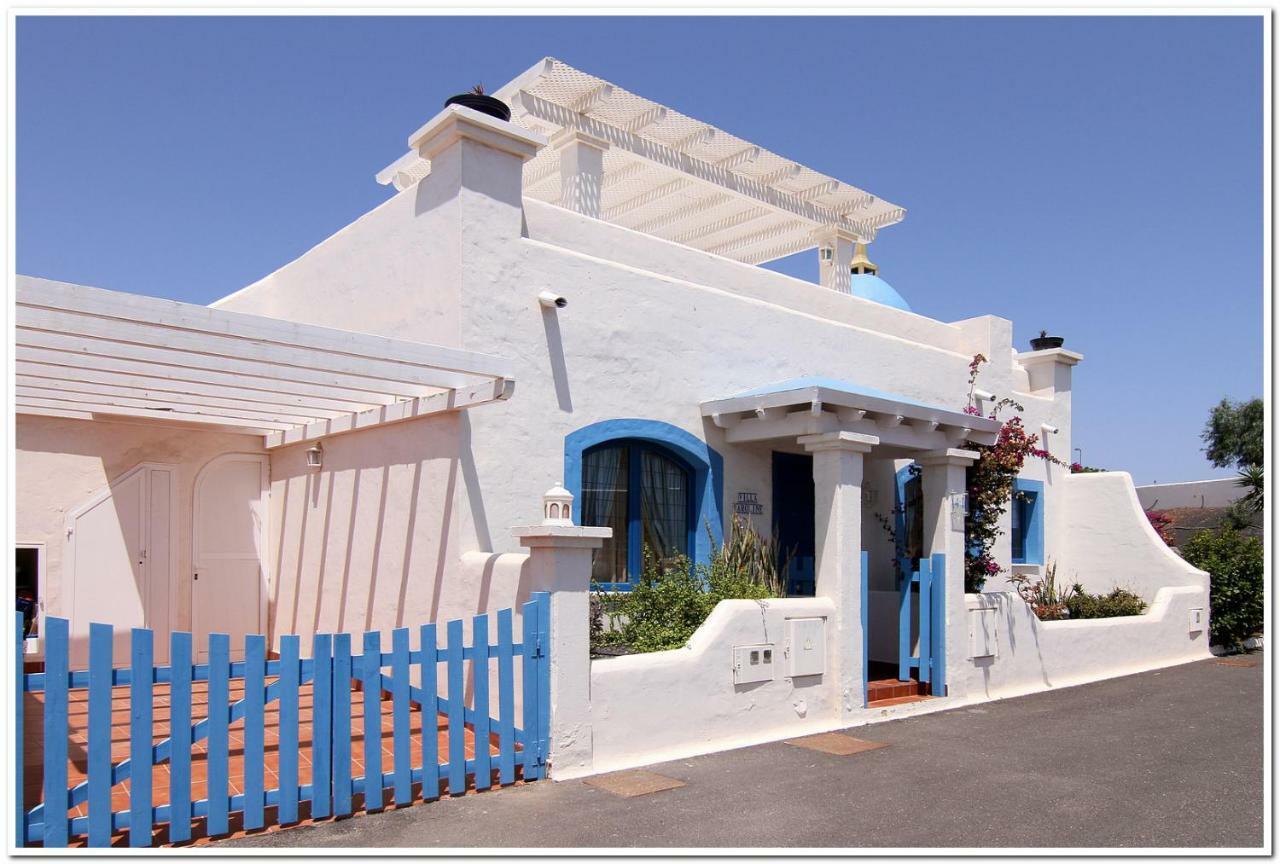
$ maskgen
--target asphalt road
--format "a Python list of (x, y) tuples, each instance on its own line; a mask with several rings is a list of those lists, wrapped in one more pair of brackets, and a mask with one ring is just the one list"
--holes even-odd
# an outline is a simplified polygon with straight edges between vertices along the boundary
[(834, 756), (777, 743), (651, 766), (651, 770), (687, 783), (684, 787), (632, 798), (620, 798), (579, 781), (544, 782), (229, 841), (216, 846), (325, 847), (1259, 847), (1263, 845), (1263, 667), (1261, 654), (1253, 654), (1248, 668), (1211, 660), (1105, 682), (849, 730), (850, 735), (890, 743), (889, 747), (848, 756)]

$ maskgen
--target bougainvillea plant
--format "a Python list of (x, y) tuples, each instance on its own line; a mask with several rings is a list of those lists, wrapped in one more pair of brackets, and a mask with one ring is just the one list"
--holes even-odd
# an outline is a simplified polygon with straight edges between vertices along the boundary
[(1168, 545), (1172, 546), (1176, 540), (1169, 526), (1173, 523), (1173, 519), (1162, 511), (1156, 510), (1146, 510), (1145, 513), (1152, 527), (1164, 542)]
[[(1028, 433), (1024, 428), (1021, 417), (1015, 414), (1003, 422), (995, 444), (989, 446), (968, 441), (967, 447), (979, 453), (979, 459), (967, 469), (967, 487), (969, 503), (966, 525), (965, 591), (970, 593), (980, 591), (987, 580), (999, 573), (1001, 569), (994, 556), (994, 548), (1002, 532), (998, 524), (1012, 501), (1014, 482), (1028, 457), (1039, 458), (1060, 465), (1066, 465), (1040, 446), (1038, 436)], [(988, 360), (981, 354), (976, 354), (969, 365), (969, 382), (970, 398), (965, 413), (982, 416), (972, 396), (980, 367)], [(1012, 399), (1004, 398), (995, 403), (987, 417), (999, 420), (999, 413), (1007, 407), (1022, 412), (1024, 407)]]

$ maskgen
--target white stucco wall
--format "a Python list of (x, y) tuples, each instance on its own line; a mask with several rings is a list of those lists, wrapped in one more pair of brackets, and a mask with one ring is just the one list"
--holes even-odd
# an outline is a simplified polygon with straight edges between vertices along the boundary
[(1187, 563), (1161, 540), (1144, 513), (1129, 475), (1124, 472), (1070, 474), (1063, 478), (1062, 500), (1062, 541), (1057, 574), (1058, 580), (1066, 585), (1078, 582), (1091, 593), (1105, 593), (1118, 586), (1132, 591), (1150, 602), (1161, 588), (1181, 585), (1208, 591), (1208, 575)]
[[(18, 492), (15, 519), (15, 542), (44, 544), (46, 558), (44, 610), (47, 615), (69, 615), (62, 565), (67, 546), (66, 515), (125, 473), (145, 461), (175, 465), (177, 480), (177, 569), (169, 602), (173, 624), (182, 631), (191, 627), (192, 507), (195, 480), (201, 468), (215, 457), (227, 453), (262, 453), (261, 437), (210, 431), (145, 422), (88, 421), (18, 414), (15, 423), (15, 479)], [(154, 622), (160, 633), (168, 630), (169, 622)]]
[(1237, 478), (1222, 478), (1218, 479), (1173, 483), (1163, 483), (1137, 486), (1136, 491), (1140, 502), (1144, 509), (1155, 509), (1219, 507), (1227, 507), (1247, 494), (1248, 488), (1240, 485)]
[[(950, 673), (971, 701), (1004, 698), (1127, 675), (1210, 657), (1208, 642), (1208, 589), (1189, 586), (1159, 588), (1144, 615), (1105, 619), (1041, 622), (1016, 594), (1000, 592), (965, 597), (970, 616), (983, 609), (993, 610), (997, 644), (996, 655), (970, 659)], [(1193, 632), (1189, 622), (1192, 609), (1203, 610), (1203, 626)]]
[[(591, 698), (594, 760), (593, 773), (597, 773), (828, 730), (840, 724), (839, 697), (828, 658), (828, 674), (788, 679), (782, 651), (786, 618), (823, 617), (829, 622), (836, 609), (828, 599), (792, 598), (767, 601), (722, 601), (683, 649), (595, 660), (591, 664)], [(776, 673), (773, 681), (739, 685), (733, 684), (732, 653), (733, 645), (774, 644)]]

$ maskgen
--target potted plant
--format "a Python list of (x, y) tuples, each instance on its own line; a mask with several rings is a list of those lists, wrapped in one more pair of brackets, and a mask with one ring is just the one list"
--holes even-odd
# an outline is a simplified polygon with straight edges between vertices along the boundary
[(1033, 351), (1037, 351), (1062, 347), (1064, 341), (1063, 337), (1053, 336), (1048, 336), (1046, 330), (1041, 330), (1039, 337), (1029, 340)]
[(511, 114), (509, 106), (497, 98), (487, 95), (482, 84), (477, 84), (469, 92), (452, 96), (446, 100), (445, 106), (457, 104), (480, 112), (504, 121), (509, 121)]

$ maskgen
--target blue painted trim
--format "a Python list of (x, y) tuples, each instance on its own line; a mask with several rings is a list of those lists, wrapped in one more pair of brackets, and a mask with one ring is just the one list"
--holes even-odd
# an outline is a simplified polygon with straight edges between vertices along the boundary
[[(1023, 551), (1024, 555), (1020, 558), (1013, 558), (1013, 563), (1044, 564), (1044, 481), (1014, 478), (1014, 496), (1011, 506), (1023, 506), (1022, 529), (1024, 533)], [(1021, 501), (1017, 493), (1021, 493), (1029, 500)]]
[(864, 707), (868, 707), (869, 652), (868, 631), (868, 609), (869, 599), (868, 595), (869, 587), (869, 551), (863, 550), (860, 554), (860, 597), (860, 622), (862, 634), (862, 675), (863, 703)]
[(937, 553), (932, 556), (933, 587), (931, 599), (933, 631), (932, 638), (932, 671), (931, 694), (935, 696), (946, 696), (946, 616), (945, 612), (946, 598), (946, 559), (944, 554)]
[[(705, 442), (683, 429), (661, 421), (632, 418), (623, 418), (597, 422), (566, 435), (564, 450), (564, 487), (575, 496), (574, 521), (580, 524), (582, 493), (582, 470), (583, 454), (593, 447), (614, 441), (631, 440), (657, 445), (669, 451), (683, 461), (693, 474), (692, 488), (694, 521), (689, 545), (694, 563), (709, 563), (713, 544), (723, 543), (723, 499), (724, 473), (722, 456)], [(632, 561), (631, 543), (639, 550), (638, 531), (630, 531), (628, 553), (629, 565), (633, 582), (638, 578), (639, 557)], [(631, 483), (634, 494), (638, 496), (639, 483)], [(638, 520), (639, 505), (630, 507)], [(712, 537), (706, 536), (709, 524)]]

